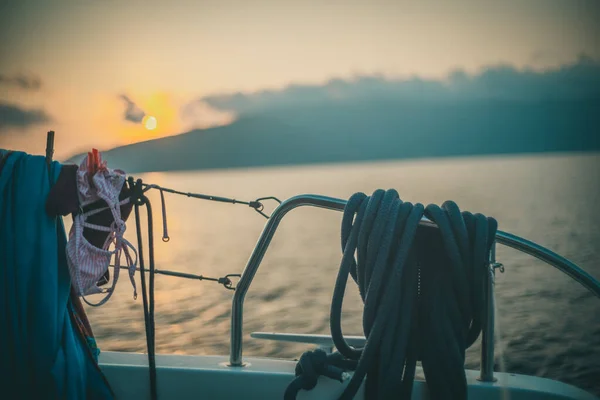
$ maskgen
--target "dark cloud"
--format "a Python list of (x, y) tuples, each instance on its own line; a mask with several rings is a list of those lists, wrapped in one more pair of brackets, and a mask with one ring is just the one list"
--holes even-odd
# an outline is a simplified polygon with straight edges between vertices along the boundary
[(124, 115), (124, 119), (131, 122), (136, 123), (140, 123), (143, 119), (146, 114), (141, 108), (126, 95), (120, 95), (119, 98), (126, 103), (126, 109)]
[(0, 129), (7, 128), (24, 128), (41, 123), (50, 121), (50, 117), (42, 110), (27, 110), (15, 105), (0, 103)]
[(0, 85), (15, 87), (19, 88), (19, 89), (35, 91), (40, 89), (42, 86), (42, 82), (40, 78), (35, 76), (23, 74), (19, 74), (11, 76), (4, 74), (0, 74)]
[(451, 75), (450, 88), (468, 98), (479, 98), (522, 101), (560, 100), (584, 100), (600, 98), (600, 62), (582, 55), (577, 62), (554, 69), (540, 72), (529, 70), (519, 71), (509, 66), (498, 66), (486, 69), (478, 75), (471, 77), (464, 74), (457, 74)]
[(323, 85), (291, 85), (281, 90), (272, 90), (246, 94), (239, 93), (208, 96), (197, 100), (219, 110), (236, 112), (241, 115), (253, 114), (274, 110), (337, 102), (370, 101), (447, 102), (489, 100), (503, 100), (532, 102), (546, 100), (580, 100), (600, 98), (600, 62), (582, 55), (576, 62), (555, 69), (542, 71), (526, 70), (518, 70), (512, 66), (502, 65), (489, 67), (476, 74), (471, 75), (462, 70), (453, 71), (445, 80), (429, 80), (416, 77), (405, 79), (392, 80), (379, 75), (358, 77), (350, 80), (334, 79)]

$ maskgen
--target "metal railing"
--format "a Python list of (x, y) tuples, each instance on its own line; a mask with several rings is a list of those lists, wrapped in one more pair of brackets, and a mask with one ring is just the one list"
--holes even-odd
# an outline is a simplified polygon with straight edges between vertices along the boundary
[[(282, 219), (289, 211), (302, 206), (309, 206), (334, 210), (343, 211), (346, 204), (345, 200), (323, 196), (306, 194), (293, 197), (283, 202), (274, 210), (266, 224), (240, 278), (233, 297), (231, 319), (231, 330), (230, 367), (244, 367), (242, 356), (243, 334), (243, 311), (244, 299), (269, 245)], [(496, 235), (496, 242), (531, 255), (557, 268), (571, 277), (600, 298), (600, 282), (572, 262), (557, 254), (537, 244), (506, 232), (498, 231)], [(496, 266), (502, 268), (501, 264), (497, 264), (495, 258), (495, 243), (491, 250), (488, 278), (485, 285), (486, 298), (487, 318), (482, 328), (482, 339), (480, 380), (488, 382), (493, 381), (494, 349), (494, 278)], [(421, 224), (435, 224), (430, 220), (423, 218)]]

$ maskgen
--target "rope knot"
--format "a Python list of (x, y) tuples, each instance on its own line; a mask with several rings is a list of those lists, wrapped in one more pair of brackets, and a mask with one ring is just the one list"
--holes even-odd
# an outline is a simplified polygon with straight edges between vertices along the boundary
[(292, 383), (288, 386), (284, 396), (284, 400), (291, 400), (296, 399), (296, 395), (301, 389), (306, 390), (311, 390), (317, 386), (319, 376), (324, 376), (342, 382), (347, 379), (349, 375), (341, 368), (337, 365), (341, 359), (338, 353), (328, 354), (324, 351), (320, 349), (303, 353), (296, 366), (295, 373), (296, 377)]
[(133, 176), (128, 178), (128, 182), (131, 189), (131, 194), (130, 198), (133, 205), (144, 205), (143, 196), (144, 198), (143, 184), (141, 179), (138, 179), (134, 182)]
[(344, 377), (343, 375), (344, 371), (340, 368), (332, 364), (332, 361), (326, 352), (320, 349), (316, 349), (316, 350), (303, 353), (296, 367), (295, 376), (302, 376), (302, 388), (305, 390), (311, 390), (317, 385), (318, 377), (322, 375), (342, 382)]

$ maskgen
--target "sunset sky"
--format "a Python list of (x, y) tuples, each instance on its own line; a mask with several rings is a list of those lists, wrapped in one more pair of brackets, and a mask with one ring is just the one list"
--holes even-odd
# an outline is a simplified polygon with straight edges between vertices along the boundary
[(216, 110), (196, 100), (192, 112), (182, 113), (195, 100), (214, 94), (279, 89), (294, 83), (324, 83), (335, 77), (347, 79), (357, 75), (382, 74), (393, 79), (416, 75), (427, 78), (444, 79), (451, 70), (460, 69), (472, 74), (489, 65), (509, 64), (519, 68), (548, 69), (574, 61), (582, 54), (600, 60), (600, 2), (595, 0), (415, 1), (250, 1), (58, 0), (8, 0), (0, 3), (0, 146), (42, 154), (45, 146), (45, 132), (51, 128), (57, 132), (56, 155), (59, 159), (94, 146), (102, 149), (167, 135), (178, 134), (190, 129), (228, 123), (236, 116), (231, 112)]

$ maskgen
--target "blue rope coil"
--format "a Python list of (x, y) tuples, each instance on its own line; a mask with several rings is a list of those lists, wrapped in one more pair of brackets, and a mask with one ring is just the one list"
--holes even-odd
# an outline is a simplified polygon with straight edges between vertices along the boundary
[[(483, 286), (487, 271), (490, 251), (497, 228), (497, 221), (479, 214), (461, 212), (455, 202), (447, 201), (441, 206), (404, 203), (395, 190), (377, 190), (369, 197), (362, 193), (353, 194), (345, 207), (341, 231), (341, 238), (343, 254), (331, 304), (330, 325), (333, 340), (338, 352), (332, 355), (301, 358), (296, 371), (297, 377), (286, 392), (285, 400), (294, 399), (300, 389), (311, 390), (316, 384), (316, 375), (327, 375), (328, 360), (346, 360), (346, 369), (355, 371), (339, 399), (353, 399), (366, 378), (365, 393), (367, 399), (411, 398), (417, 360), (421, 361), (431, 398), (440, 399), (467, 399), (467, 387), (464, 367), (465, 351), (479, 336), (486, 311)], [(344, 339), (341, 327), (341, 313), (348, 275), (356, 282), (364, 304), (363, 326), (366, 342), (364, 348), (353, 348)], [(423, 216), (428, 216), (438, 227), (419, 225)]]

